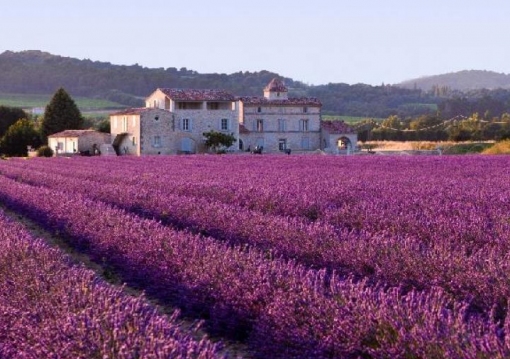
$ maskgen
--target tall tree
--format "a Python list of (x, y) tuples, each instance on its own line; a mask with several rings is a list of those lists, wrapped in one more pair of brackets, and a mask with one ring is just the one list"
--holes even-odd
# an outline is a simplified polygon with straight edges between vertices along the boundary
[(15, 123), (20, 119), (28, 117), (27, 115), (21, 108), (2, 106), (0, 106), (0, 138), (3, 137), (9, 127)]
[(42, 123), (41, 124), (41, 132), (45, 139), (50, 135), (58, 132), (70, 129), (78, 129), (82, 128), (84, 121), (82, 115), (74, 101), (68, 93), (63, 88), (59, 88), (54, 95), (50, 102), (46, 107)]
[(40, 137), (38, 131), (36, 130), (32, 121), (25, 119), (20, 119), (14, 124), (10, 126), (3, 137), (0, 142), (0, 152), (10, 156), (27, 156), (28, 152), (28, 146), (35, 148), (39, 146), (41, 143)]

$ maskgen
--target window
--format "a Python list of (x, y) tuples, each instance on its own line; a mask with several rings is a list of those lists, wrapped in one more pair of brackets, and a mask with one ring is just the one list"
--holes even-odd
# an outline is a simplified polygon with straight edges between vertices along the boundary
[(307, 113), (308, 112), (308, 108), (307, 107), (303, 107), (303, 113)]
[(155, 116), (154, 119), (155, 121), (159, 121), (159, 116)]
[(285, 151), (287, 147), (287, 140), (285, 139), (279, 139), (278, 148), (279, 146), (279, 151)]
[(136, 146), (136, 137), (132, 137), (132, 145), (135, 146)]
[(154, 100), (153, 103), (153, 107), (155, 108), (159, 107), (157, 105), (157, 100)]
[(279, 132), (285, 132), (286, 130), (286, 123), (285, 119), (279, 119), (278, 122), (278, 128)]
[(123, 117), (122, 126), (122, 130), (123, 132), (127, 132), (128, 130), (128, 119), (127, 117)]
[(186, 118), (181, 120), (181, 130), (184, 131), (191, 131), (191, 120)]
[(221, 119), (220, 122), (220, 130), (224, 131), (228, 131), (230, 127), (229, 124), (229, 119)]
[(304, 132), (308, 132), (309, 130), (309, 123), (308, 119), (302, 119), (300, 122), (300, 131)]
[(161, 137), (159, 136), (154, 136), (153, 141), (153, 147), (161, 147)]
[(256, 131), (261, 132), (265, 131), (264, 130), (263, 121), (263, 119), (257, 119), (256, 122)]
[(258, 113), (262, 112), (262, 108), (260, 107), (258, 107), (257, 110)]

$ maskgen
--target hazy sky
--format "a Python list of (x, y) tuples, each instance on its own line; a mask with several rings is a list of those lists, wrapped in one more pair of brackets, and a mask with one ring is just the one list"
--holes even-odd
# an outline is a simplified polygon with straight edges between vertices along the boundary
[(42, 50), (57, 55), (129, 65), (136, 64), (152, 68), (184, 67), (202, 73), (226, 73), (267, 70), (310, 84), (344, 83), (391, 84), (418, 77), (465, 70), (488, 70), (510, 74), (510, 1), (506, 0), (296, 0), (258, 0), (254, 1), (232, 0), (151, 0), (147, 1), (117, 0), (89, 0), (81, 1), (59, 0), (16, 0), (2, 5), (0, 13), (0, 51)]

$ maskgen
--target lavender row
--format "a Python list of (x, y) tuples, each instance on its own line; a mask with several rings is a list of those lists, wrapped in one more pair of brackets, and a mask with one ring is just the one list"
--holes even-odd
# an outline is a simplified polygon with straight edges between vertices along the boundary
[[(65, 174), (71, 172), (76, 179), (86, 178), (117, 183), (150, 186), (178, 194), (209, 199), (215, 201), (240, 204), (252, 209), (257, 209), (278, 215), (294, 215), (316, 209), (319, 215), (326, 209), (355, 204), (357, 200), (363, 202), (384, 198), (389, 193), (397, 195), (393, 187), (404, 187), (425, 199), (429, 188), (434, 194), (438, 185), (448, 190), (464, 189), (464, 180), (469, 185), (491, 187), (495, 185), (504, 190), (509, 188), (502, 179), (509, 176), (508, 159), (503, 157), (445, 157), (397, 158), (326, 157), (296, 156), (291, 158), (279, 157), (269, 157), (257, 160), (240, 157), (221, 158), (198, 156), (187, 157), (99, 159), (60, 160), (56, 171)], [(37, 166), (44, 169), (47, 164), (43, 161), (29, 164), (33, 168)], [(462, 180), (458, 182), (444, 183), (450, 180)], [(92, 173), (87, 168), (95, 168)]]
[(220, 244), (213, 240), (171, 230), (152, 220), (146, 220), (80, 195), (31, 186), (0, 177), (0, 199), (18, 212), (28, 216), (55, 232), (65, 234), (77, 248), (86, 249), (92, 257), (116, 267), (128, 281), (142, 286), (149, 292), (177, 300), (185, 310), (206, 313), (217, 328), (231, 334), (245, 330), (252, 349), (260, 357), (329, 358), (386, 357), (480, 357), (503, 358), (510, 355), (510, 349), (504, 335), (509, 330), (510, 320), (495, 324), (476, 316), (466, 317), (466, 304), (450, 302), (440, 289), (434, 289), (426, 293), (411, 291), (403, 296), (398, 289), (388, 290), (325, 276), (323, 271), (308, 271), (290, 262), (267, 259), (265, 254), (254, 250), (245, 251)]
[(197, 341), (180, 329), (176, 311), (172, 317), (162, 317), (140, 297), (136, 298), (124, 295), (121, 290), (104, 284), (89, 270), (71, 265), (68, 259), (57, 250), (50, 248), (40, 240), (33, 237), (20, 225), (8, 219), (0, 211), (0, 357), (7, 358), (159, 358), (221, 358), (217, 346), (204, 339)]
[[(130, 160), (123, 171), (117, 164), (111, 177), (94, 162), (84, 162), (79, 169), (74, 161), (44, 161), (46, 172), (37, 172), (32, 169), (42, 162), (25, 161), (25, 168), (2, 166), (4, 175), (26, 182), (83, 194), (128, 210), (237, 244), (250, 244), (316, 268), (327, 268), (341, 273), (370, 278), (394, 286), (423, 289), (438, 285), (459, 299), (472, 299), (472, 308), (487, 312), (495, 305), (503, 305), (510, 294), (510, 262), (508, 257), (510, 242), (510, 197), (509, 186), (494, 176), (504, 170), (500, 158), (450, 158), (445, 163), (428, 159), (415, 162), (393, 160), (398, 164), (408, 164), (407, 175), (401, 174), (396, 187), (390, 187), (396, 169), (391, 177), (383, 168), (378, 168), (379, 183), (367, 188), (374, 197), (361, 197), (355, 201), (344, 195), (344, 201), (354, 203), (342, 207), (338, 189), (333, 189), (320, 218), (314, 222), (298, 217), (285, 217), (266, 214), (234, 204), (230, 205), (207, 198), (177, 195), (150, 180), (144, 181), (146, 163)], [(80, 181), (74, 179), (77, 170), (89, 177)], [(436, 175), (431, 175), (426, 166), (437, 167)], [(446, 164), (451, 165), (452, 179), (447, 177)], [(96, 169), (103, 171), (96, 181), (91, 174), (97, 175)], [(486, 183), (494, 182), (501, 185), (481, 186), (481, 182)], [(162, 160), (156, 169), (167, 168)], [(120, 175), (128, 180), (116, 183)], [(416, 188), (416, 181), (428, 186)], [(68, 162), (72, 164), (72, 171), (66, 170)], [(465, 172), (465, 163), (470, 164), (470, 170)], [(67, 176), (55, 174), (70, 171)], [(197, 183), (188, 184), (190, 191)], [(471, 174), (473, 184), (467, 183)], [(207, 165), (210, 161), (201, 160)]]

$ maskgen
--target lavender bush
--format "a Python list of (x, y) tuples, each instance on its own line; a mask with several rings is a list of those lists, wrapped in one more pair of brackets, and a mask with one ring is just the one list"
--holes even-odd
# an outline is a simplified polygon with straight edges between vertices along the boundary
[(181, 329), (177, 319), (178, 311), (168, 318), (157, 314), (155, 309), (150, 306), (143, 297), (134, 298), (123, 294), (121, 289), (109, 286), (96, 278), (93, 272), (82, 267), (74, 267), (65, 256), (33, 237), (20, 225), (0, 214), (0, 358), (193, 358), (222, 358), (217, 347), (205, 339), (197, 341)]
[[(30, 161), (2, 163), (0, 197), (14, 209), (37, 220), (51, 230), (68, 235), (72, 243), (100, 261), (106, 261), (117, 268), (126, 279), (162, 297), (171, 298), (189, 312), (210, 317), (211, 326), (231, 336), (243, 331), (259, 356), (335, 358), (364, 357), (508, 357), (507, 331), (508, 261), (509, 192), (507, 159), (487, 157), (411, 158), (266, 157), (263, 161), (244, 157), (223, 159), (192, 156), (188, 157)], [(189, 230), (212, 237), (193, 235)]]

